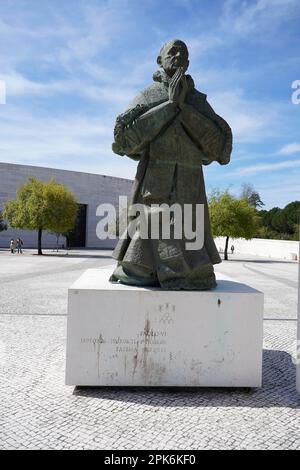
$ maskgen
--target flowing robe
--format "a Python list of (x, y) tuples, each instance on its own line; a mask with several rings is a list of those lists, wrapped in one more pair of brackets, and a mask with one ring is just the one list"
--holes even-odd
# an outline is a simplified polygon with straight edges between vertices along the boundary
[[(112, 151), (120, 155), (125, 155), (139, 162), (134, 183), (131, 203), (139, 203), (148, 207), (151, 214), (151, 205), (170, 204), (190, 204), (193, 209), (193, 227), (196, 204), (204, 204), (204, 246), (200, 249), (187, 251), (185, 235), (179, 240), (173, 236), (169, 239), (165, 239), (161, 236), (157, 239), (144, 239), (138, 234), (134, 237), (128, 236), (120, 240), (114, 251), (113, 256), (119, 262), (111, 280), (142, 286), (160, 286), (165, 289), (208, 289), (216, 286), (213, 265), (221, 262), (218, 252), (211, 234), (207, 202), (202, 167), (214, 161), (224, 164), (229, 163), (232, 146), (232, 135), (230, 127), (221, 117), (216, 114), (206, 100), (206, 95), (195, 90), (193, 79), (187, 74), (188, 90), (184, 104), (179, 108), (169, 100), (168, 92), (169, 80), (165, 73), (157, 73), (154, 77), (155, 83), (139, 94), (131, 104), (126, 112), (117, 118), (115, 129), (115, 140)], [(174, 226), (174, 219), (169, 223)], [(139, 226), (134, 220), (138, 231)]]

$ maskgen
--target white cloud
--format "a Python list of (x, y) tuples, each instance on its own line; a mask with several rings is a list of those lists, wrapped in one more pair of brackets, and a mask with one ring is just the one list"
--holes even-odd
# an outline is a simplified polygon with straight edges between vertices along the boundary
[(286, 145), (282, 147), (278, 153), (278, 154), (283, 155), (289, 155), (300, 152), (300, 143), (295, 142)]
[(84, 117), (77, 115), (65, 115), (58, 117), (44, 116), (43, 118), (29, 113), (17, 107), (6, 105), (0, 109), (1, 124), (0, 131), (0, 161), (11, 163), (27, 164), (89, 172), (129, 178), (134, 178), (136, 163), (125, 157), (121, 157), (114, 154), (111, 149), (113, 137), (114, 118), (104, 119), (102, 115)]
[(254, 34), (258, 37), (266, 37), (266, 32), (275, 31), (278, 26), (295, 15), (295, 11), (299, 5), (298, 0), (254, 0), (241, 2), (240, 0), (227, 0), (224, 2), (223, 13), (223, 17), (221, 23), (223, 29), (231, 34), (235, 34), (243, 36)]
[(21, 74), (13, 70), (8, 73), (0, 73), (0, 78), (5, 82), (8, 96), (33, 95), (49, 95), (55, 92), (65, 92), (69, 90), (69, 86), (68, 82), (60, 81), (49, 83), (42, 83), (30, 80)]
[(100, 116), (94, 117), (84, 117), (68, 115), (64, 115), (61, 117), (42, 117), (33, 115), (11, 106), (4, 106), (1, 110), (0, 147), (0, 160), (7, 159), (11, 161), (23, 159), (24, 160), (42, 161), (45, 158), (58, 158), (65, 161), (67, 166), (68, 158), (75, 156), (81, 156), (85, 157), (108, 154), (106, 152), (111, 152), (110, 148), (112, 137), (113, 123), (105, 122)]
[(114, 1), (97, 2), (83, 1), (77, 2), (71, 7), (70, 14), (67, 14), (68, 10), (63, 3), (61, 8), (53, 7), (52, 0), (48, 1), (44, 0), (38, 8), (26, 8), (24, 4), (19, 8), (13, 5), (2, 8), (0, 23), (0, 62), (2, 69), (8, 65), (12, 68), (27, 61), (40, 61), (40, 66), (51, 65), (71, 73), (78, 68), (83, 68), (88, 61), (99, 61), (100, 54), (122, 41), (122, 37), (127, 34), (134, 25), (132, 16), (128, 8), (122, 8), (118, 2)]
[(236, 90), (234, 91), (227, 91), (212, 93), (208, 98), (217, 113), (227, 120), (232, 128), (234, 137), (234, 142), (239, 143), (246, 143), (262, 141), (273, 136), (278, 136), (278, 131), (280, 119), (280, 110), (276, 104), (260, 100), (261, 101), (250, 100), (245, 98), (243, 90)]
[(86, 4), (82, 10), (82, 17), (80, 21), (80, 28), (70, 24), (65, 18), (61, 17), (60, 20), (64, 25), (64, 29), (66, 32), (66, 38), (58, 52), (55, 56), (64, 67), (69, 68), (73, 66), (75, 61), (84, 66), (86, 61), (91, 61), (104, 50), (110, 48), (114, 48), (114, 43), (118, 43), (124, 34), (129, 31), (132, 22), (132, 18), (126, 9), (119, 8), (116, 3), (115, 7), (112, 1), (107, 4), (99, 5)]
[(9, 103), (11, 98), (17, 98), (21, 96), (25, 97), (29, 96), (52, 97), (56, 94), (55, 98), (58, 99), (60, 94), (73, 94), (75, 101), (77, 97), (82, 97), (94, 102), (107, 102), (117, 110), (121, 111), (126, 108), (128, 104), (137, 93), (136, 87), (127, 85), (117, 84), (117, 79), (115, 76), (115, 82), (96, 83), (85, 77), (81, 79), (67, 79), (49, 82), (39, 82), (28, 79), (23, 75), (14, 71), (7, 73), (0, 73), (0, 79), (5, 83), (6, 87), (7, 103)]
[(274, 172), (280, 170), (288, 169), (292, 169), (300, 167), (300, 160), (289, 160), (287, 161), (274, 163), (262, 164), (258, 164), (238, 169), (233, 172), (227, 174), (226, 176), (237, 176), (252, 175), (263, 172), (265, 173)]
[(220, 47), (225, 46), (223, 38), (217, 34), (211, 35), (200, 35), (196, 37), (186, 38), (186, 42), (188, 46), (191, 58), (197, 58), (207, 53), (213, 49)]

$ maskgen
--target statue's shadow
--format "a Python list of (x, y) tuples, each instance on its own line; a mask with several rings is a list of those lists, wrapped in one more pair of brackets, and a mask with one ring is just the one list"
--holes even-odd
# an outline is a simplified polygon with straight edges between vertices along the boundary
[(75, 396), (135, 403), (149, 405), (155, 407), (245, 407), (251, 408), (282, 407), (300, 408), (300, 396), (296, 390), (296, 369), (289, 354), (283, 351), (273, 350), (264, 350), (263, 359), (263, 387), (258, 389), (233, 388), (159, 387), (76, 387), (73, 392)]

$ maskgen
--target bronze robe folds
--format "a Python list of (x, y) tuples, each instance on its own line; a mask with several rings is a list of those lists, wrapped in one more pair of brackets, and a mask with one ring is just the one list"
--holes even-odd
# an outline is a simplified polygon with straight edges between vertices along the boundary
[(121, 239), (112, 256), (119, 261), (111, 280), (142, 286), (160, 286), (166, 289), (208, 289), (216, 286), (213, 265), (221, 262), (211, 233), (202, 167), (214, 161), (224, 164), (229, 163), (232, 146), (232, 133), (227, 123), (215, 113), (206, 100), (206, 96), (195, 89), (192, 78), (187, 75), (188, 90), (184, 104), (180, 109), (173, 103), (169, 102), (168, 91), (168, 78), (162, 71), (154, 75), (155, 83), (137, 96), (126, 112), (117, 118), (115, 129), (115, 140), (112, 151), (120, 155), (125, 155), (139, 161), (137, 172), (133, 188), (132, 203), (141, 203), (150, 208), (151, 204), (191, 204), (193, 208), (198, 204), (205, 204), (204, 245), (200, 250), (186, 250), (186, 239), (165, 239), (161, 237), (157, 240), (138, 237)]

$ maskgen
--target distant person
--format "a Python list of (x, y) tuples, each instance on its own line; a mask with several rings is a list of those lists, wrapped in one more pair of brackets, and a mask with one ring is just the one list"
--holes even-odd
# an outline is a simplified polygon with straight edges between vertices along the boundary
[(231, 251), (232, 255), (233, 255), (235, 248), (233, 244), (231, 247)]
[(11, 239), (10, 243), (10, 247), (11, 253), (15, 253), (16, 245), (16, 243), (14, 239)]
[(16, 245), (17, 251), (17, 252), (22, 254), (23, 252), (22, 250), (23, 242), (21, 238), (18, 238), (17, 241)]

